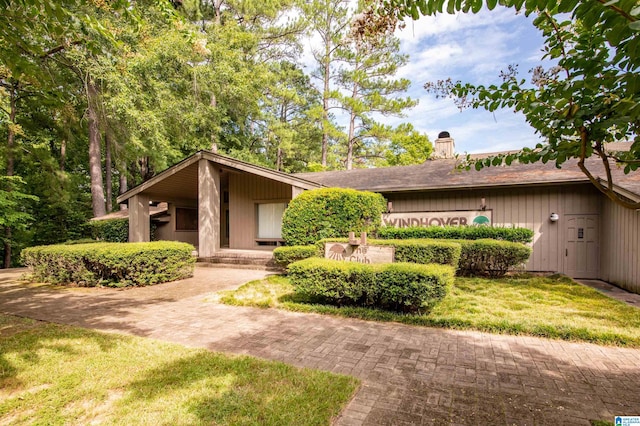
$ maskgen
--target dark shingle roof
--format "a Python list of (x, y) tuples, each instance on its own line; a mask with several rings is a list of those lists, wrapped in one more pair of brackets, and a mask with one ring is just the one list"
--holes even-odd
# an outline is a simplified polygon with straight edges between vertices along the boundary
[[(570, 160), (564, 163), (561, 169), (556, 168), (555, 162), (527, 164), (514, 163), (510, 166), (487, 167), (479, 171), (472, 170), (468, 171), (456, 169), (456, 160), (431, 160), (419, 165), (382, 168), (310, 173), (300, 173), (295, 176), (316, 182), (326, 186), (344, 187), (379, 192), (392, 192), (418, 190), (436, 190), (470, 188), (528, 185), (539, 185), (559, 183), (588, 182), (588, 179), (577, 166), (577, 160)], [(625, 175), (621, 169), (614, 166), (613, 181), (622, 188), (640, 195), (640, 172), (635, 172)], [(585, 162), (594, 175), (602, 179), (606, 177), (602, 164), (597, 158), (590, 158)]]

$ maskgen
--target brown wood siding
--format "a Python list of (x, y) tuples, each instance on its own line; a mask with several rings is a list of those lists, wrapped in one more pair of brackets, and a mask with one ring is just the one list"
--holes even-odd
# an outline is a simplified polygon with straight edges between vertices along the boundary
[[(176, 213), (175, 215), (176, 204), (172, 203), (169, 203), (168, 208), (169, 218), (169, 222), (157, 227), (156, 234), (156, 240), (179, 241), (186, 242), (196, 246), (198, 245), (198, 231), (176, 231)], [(197, 208), (197, 203), (195, 200), (192, 202), (180, 202), (177, 207)]]
[(640, 293), (640, 211), (627, 209), (617, 205), (604, 197), (602, 202), (601, 235), (601, 279), (610, 282), (635, 293)]
[[(597, 191), (589, 185), (566, 185), (559, 186), (501, 189), (481, 189), (420, 193), (384, 194), (387, 199), (393, 202), (393, 212), (464, 210), (476, 210), (480, 208), (481, 198), (485, 198), (487, 209), (493, 210), (493, 225), (525, 227), (534, 230), (533, 253), (526, 266), (528, 271), (563, 271), (564, 265), (565, 236), (562, 221), (565, 214), (600, 214), (600, 197)], [(553, 212), (560, 214), (560, 221), (555, 223), (549, 221), (549, 215)]]
[(256, 225), (256, 203), (291, 201), (292, 192), (291, 185), (286, 184), (261, 177), (244, 173), (234, 174), (229, 175), (229, 207), (230, 217), (229, 221), (230, 231), (229, 248), (234, 249), (252, 249), (257, 247), (255, 239), (257, 234)]

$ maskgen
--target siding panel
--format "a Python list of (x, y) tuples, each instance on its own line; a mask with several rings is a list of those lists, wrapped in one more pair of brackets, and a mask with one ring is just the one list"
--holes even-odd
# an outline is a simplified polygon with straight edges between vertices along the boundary
[(229, 210), (230, 218), (229, 222), (230, 230), (229, 248), (234, 249), (253, 249), (257, 247), (255, 240), (257, 233), (256, 204), (267, 202), (285, 202), (291, 200), (292, 190), (290, 185), (257, 176), (243, 173), (229, 175)]
[[(526, 266), (528, 271), (541, 271), (562, 272), (564, 267), (565, 240), (563, 219), (565, 214), (600, 214), (599, 192), (589, 185), (565, 185), (552, 187), (472, 190), (464, 190), (423, 193), (383, 194), (387, 199), (392, 201), (394, 212), (453, 210), (477, 210), (481, 203), (481, 197), (485, 198), (487, 209), (493, 210), (494, 224), (498, 226), (515, 226), (526, 227), (534, 231), (533, 254)], [(560, 214), (560, 220), (555, 223), (549, 222), (549, 215), (553, 212)], [(446, 205), (446, 200), (455, 201)]]
[(640, 270), (638, 265), (640, 261), (640, 212), (621, 207), (609, 200), (603, 198), (603, 216), (601, 226), (601, 239), (603, 249), (601, 253), (601, 275), (603, 279), (635, 293), (640, 293)]

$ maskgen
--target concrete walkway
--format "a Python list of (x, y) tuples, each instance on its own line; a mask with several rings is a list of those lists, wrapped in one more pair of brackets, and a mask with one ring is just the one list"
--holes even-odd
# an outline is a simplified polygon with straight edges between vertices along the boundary
[(635, 294), (601, 280), (589, 279), (577, 279), (576, 281), (582, 284), (593, 288), (610, 297), (627, 304), (633, 306), (640, 308), (640, 294)]
[(0, 271), (0, 312), (91, 328), (154, 338), (231, 353), (247, 354), (297, 365), (353, 375), (362, 379), (363, 385), (336, 423), (343, 425), (410, 424), (505, 425), (588, 425), (591, 418), (612, 421), (615, 415), (640, 415), (640, 350), (573, 343), (528, 337), (494, 335), (477, 332), (461, 332), (388, 323), (380, 323), (266, 309), (232, 307), (204, 301), (208, 294), (266, 275), (264, 271), (207, 268), (196, 268), (196, 277), (175, 283), (122, 291), (105, 289), (57, 289), (44, 286), (28, 286), (16, 284), (16, 271)]

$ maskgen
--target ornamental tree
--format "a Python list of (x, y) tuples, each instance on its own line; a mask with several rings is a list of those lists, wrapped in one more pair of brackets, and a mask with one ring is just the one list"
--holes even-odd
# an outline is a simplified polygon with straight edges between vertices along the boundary
[[(594, 1), (564, 0), (557, 1), (491, 0), (371, 0), (366, 14), (361, 15), (354, 28), (356, 36), (366, 37), (394, 29), (401, 20), (407, 17), (416, 19), (421, 15), (433, 15), (438, 13), (477, 12), (484, 6), (492, 10), (499, 4), (528, 14), (537, 14), (534, 24), (545, 38), (544, 56), (557, 64), (548, 69), (537, 67), (531, 71), (530, 82), (518, 76), (517, 67), (513, 66), (502, 73), (503, 81), (500, 85), (483, 86), (445, 80), (426, 84), (425, 88), (441, 96), (452, 96), (460, 107), (484, 108), (490, 111), (506, 107), (524, 114), (527, 121), (545, 140), (533, 149), (524, 149), (517, 153), (492, 157), (481, 160), (472, 160), (468, 157), (465, 166), (480, 169), (487, 166), (512, 163), (515, 159), (523, 163), (555, 161), (558, 167), (573, 157), (582, 171), (597, 188), (613, 201), (624, 207), (638, 209), (640, 204), (619, 195), (614, 189), (613, 168), (620, 167), (627, 173), (635, 172), (640, 166), (640, 16), (640, 9), (635, 0)], [(585, 160), (596, 155), (601, 161), (607, 179), (601, 182)], [(608, 152), (606, 143), (624, 140), (633, 141), (629, 152)]]

